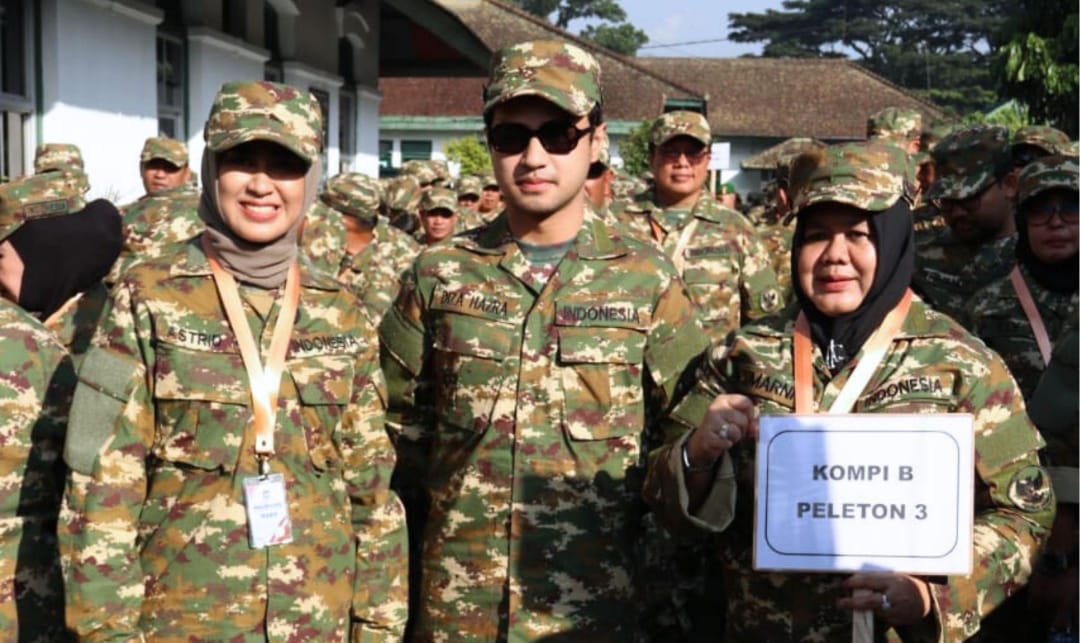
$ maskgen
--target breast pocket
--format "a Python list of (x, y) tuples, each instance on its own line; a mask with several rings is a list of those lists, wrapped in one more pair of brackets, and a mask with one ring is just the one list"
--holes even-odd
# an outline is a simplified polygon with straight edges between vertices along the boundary
[(711, 322), (722, 320), (730, 320), (733, 324), (738, 325), (740, 307), (739, 290), (740, 269), (730, 248), (718, 247), (692, 248), (686, 249), (683, 277), (692, 300), (697, 306), (703, 320)]
[(569, 437), (575, 440), (603, 440), (624, 435), (641, 433), (644, 420), (644, 395), (642, 385), (642, 366), (646, 336), (643, 330), (628, 328), (591, 327), (562, 327), (558, 328), (559, 346), (559, 367), (563, 392), (563, 421)]
[(209, 471), (232, 472), (238, 461), (240, 445), (251, 418), (246, 374), (240, 354), (194, 350), (160, 342), (156, 348), (154, 377), (155, 435), (152, 453), (157, 459), (174, 464), (180, 468), (192, 468)]
[(317, 470), (324, 471), (338, 466), (342, 460), (333, 436), (340, 428), (344, 413), (352, 397), (355, 376), (354, 359), (353, 355), (317, 355), (289, 361), (289, 372), (296, 386), (300, 405), (299, 411), (312, 466)]
[(432, 382), (435, 393), (435, 408), (438, 418), (446, 424), (470, 431), (484, 432), (491, 423), (493, 411), (506, 377), (505, 361), (512, 348), (515, 328), (510, 325), (457, 313), (443, 313), (436, 321), (433, 329)]

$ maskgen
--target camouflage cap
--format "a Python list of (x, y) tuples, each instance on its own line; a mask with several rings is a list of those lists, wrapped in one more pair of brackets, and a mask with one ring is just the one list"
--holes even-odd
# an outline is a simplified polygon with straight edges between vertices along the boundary
[(480, 177), (482, 188), (492, 188), (499, 189), (499, 186), (493, 174), (491, 173), (485, 173)]
[(457, 193), (459, 197), (464, 196), (473, 196), (480, 197), (482, 190), (481, 178), (474, 176), (464, 176), (458, 181), (457, 188)]
[(598, 162), (605, 167), (611, 167), (610, 142), (607, 132), (606, 129), (601, 130), (597, 136), (599, 144), (599, 149)]
[(434, 187), (424, 193), (420, 201), (420, 209), (425, 212), (437, 209), (446, 209), (452, 212), (457, 212), (458, 205), (457, 194), (452, 190), (442, 187)]
[(818, 150), (811, 150), (797, 157), (792, 163), (790, 173), (793, 213), (798, 213), (815, 204), (828, 202), (850, 205), (869, 212), (879, 212), (891, 208), (905, 193), (906, 154), (895, 146), (872, 141), (834, 145)]
[(659, 146), (678, 136), (687, 136), (701, 142), (704, 146), (709, 146), (712, 140), (710, 127), (704, 115), (697, 112), (681, 110), (664, 113), (653, 122), (649, 134), (649, 143), (654, 146)]
[(381, 190), (377, 180), (359, 173), (342, 173), (329, 179), (320, 195), (320, 199), (327, 205), (345, 215), (366, 221), (371, 221), (376, 217), (380, 203), (380, 196)]
[(421, 186), (427, 186), (433, 184), (440, 179), (437, 171), (428, 161), (415, 159), (404, 162), (400, 169), (401, 174), (414, 177)]
[(452, 179), (452, 175), (449, 170), (448, 164), (445, 160), (431, 159), (426, 162), (429, 167), (436, 177), (433, 183), (437, 185), (448, 186)]
[(1014, 135), (1012, 143), (1013, 148), (1022, 145), (1028, 145), (1038, 148), (1048, 155), (1062, 153), (1064, 148), (1069, 145), (1070, 141), (1067, 134), (1053, 127), (1044, 125), (1032, 125), (1020, 128)]
[(79, 148), (75, 144), (59, 143), (47, 143), (38, 146), (35, 153), (34, 170), (36, 174), (58, 170), (84, 170), (84, 162)]
[(204, 132), (208, 150), (217, 153), (254, 140), (266, 140), (282, 145), (309, 163), (319, 157), (321, 151), (323, 119), (318, 101), (309, 93), (287, 85), (265, 81), (242, 81), (225, 83), (216, 94)]
[(895, 141), (906, 141), (920, 137), (922, 130), (922, 115), (916, 110), (908, 108), (887, 107), (871, 115), (867, 121), (867, 137), (871, 139), (885, 139)]
[(941, 140), (931, 152), (936, 168), (936, 178), (927, 195), (928, 199), (948, 199), (963, 200), (978, 194), (991, 185), (995, 179), (995, 170), (1005, 157), (1008, 150), (1008, 130), (1001, 126), (980, 124), (966, 127), (953, 132)]
[(5, 239), (15, 232), (24, 223), (31, 220), (70, 214), (81, 211), (86, 205), (84, 194), (85, 176), (80, 172), (47, 171), (42, 173), (20, 178), (0, 186), (0, 240)]
[(186, 145), (181, 141), (165, 136), (146, 138), (140, 157), (140, 163), (145, 163), (152, 160), (159, 159), (164, 160), (178, 167), (182, 167), (188, 164), (188, 151)]
[(418, 180), (412, 175), (403, 175), (396, 178), (385, 191), (385, 199), (388, 210), (399, 211), (404, 210), (414, 212), (418, 207), (422, 190)]
[(603, 101), (599, 65), (592, 55), (575, 45), (560, 40), (539, 40), (519, 43), (501, 49), (493, 55), (488, 82), (484, 89), (484, 111), (485, 115), (502, 102), (521, 96), (536, 96), (546, 99), (571, 115), (584, 116)]
[(1017, 203), (1022, 205), (1027, 200), (1045, 191), (1056, 188), (1064, 188), (1080, 193), (1080, 165), (1077, 158), (1060, 155), (1051, 155), (1036, 160), (1027, 165), (1019, 175), (1017, 187)]

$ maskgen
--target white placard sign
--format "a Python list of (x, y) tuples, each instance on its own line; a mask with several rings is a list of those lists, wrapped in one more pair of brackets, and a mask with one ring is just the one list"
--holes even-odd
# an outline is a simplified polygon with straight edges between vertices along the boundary
[(730, 165), (730, 156), (731, 144), (728, 142), (721, 142), (710, 144), (710, 159), (707, 170), (716, 171), (729, 169)]
[(967, 575), (972, 563), (973, 487), (973, 416), (966, 414), (916, 415), (854, 414), (762, 417), (757, 450), (754, 568), (762, 570), (849, 571), (887, 571), (940, 575)]

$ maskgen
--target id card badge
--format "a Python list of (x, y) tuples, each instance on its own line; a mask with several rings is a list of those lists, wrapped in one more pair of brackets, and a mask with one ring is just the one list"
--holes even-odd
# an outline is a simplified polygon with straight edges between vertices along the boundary
[(291, 543), (293, 539), (291, 522), (288, 511), (284, 476), (279, 473), (245, 478), (243, 482), (246, 512), (249, 529), (249, 543), (252, 548), (257, 549), (275, 545)]

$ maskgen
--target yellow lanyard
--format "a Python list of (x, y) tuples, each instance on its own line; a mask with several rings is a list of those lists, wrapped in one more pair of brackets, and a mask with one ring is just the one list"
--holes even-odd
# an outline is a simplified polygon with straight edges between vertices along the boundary
[(299, 269), (296, 260), (291, 263), (286, 280), (284, 298), (273, 332), (265, 369), (260, 360), (258, 347), (244, 313), (236, 282), (233, 276), (222, 268), (216, 252), (205, 235), (202, 238), (202, 245), (212, 272), (217, 291), (224, 307), (229, 324), (235, 334), (248, 377), (253, 407), (255, 438), (254, 451), (259, 464), (260, 474), (268, 474), (269, 458), (274, 455), (274, 434), (277, 404), (284, 364), (299, 302)]

